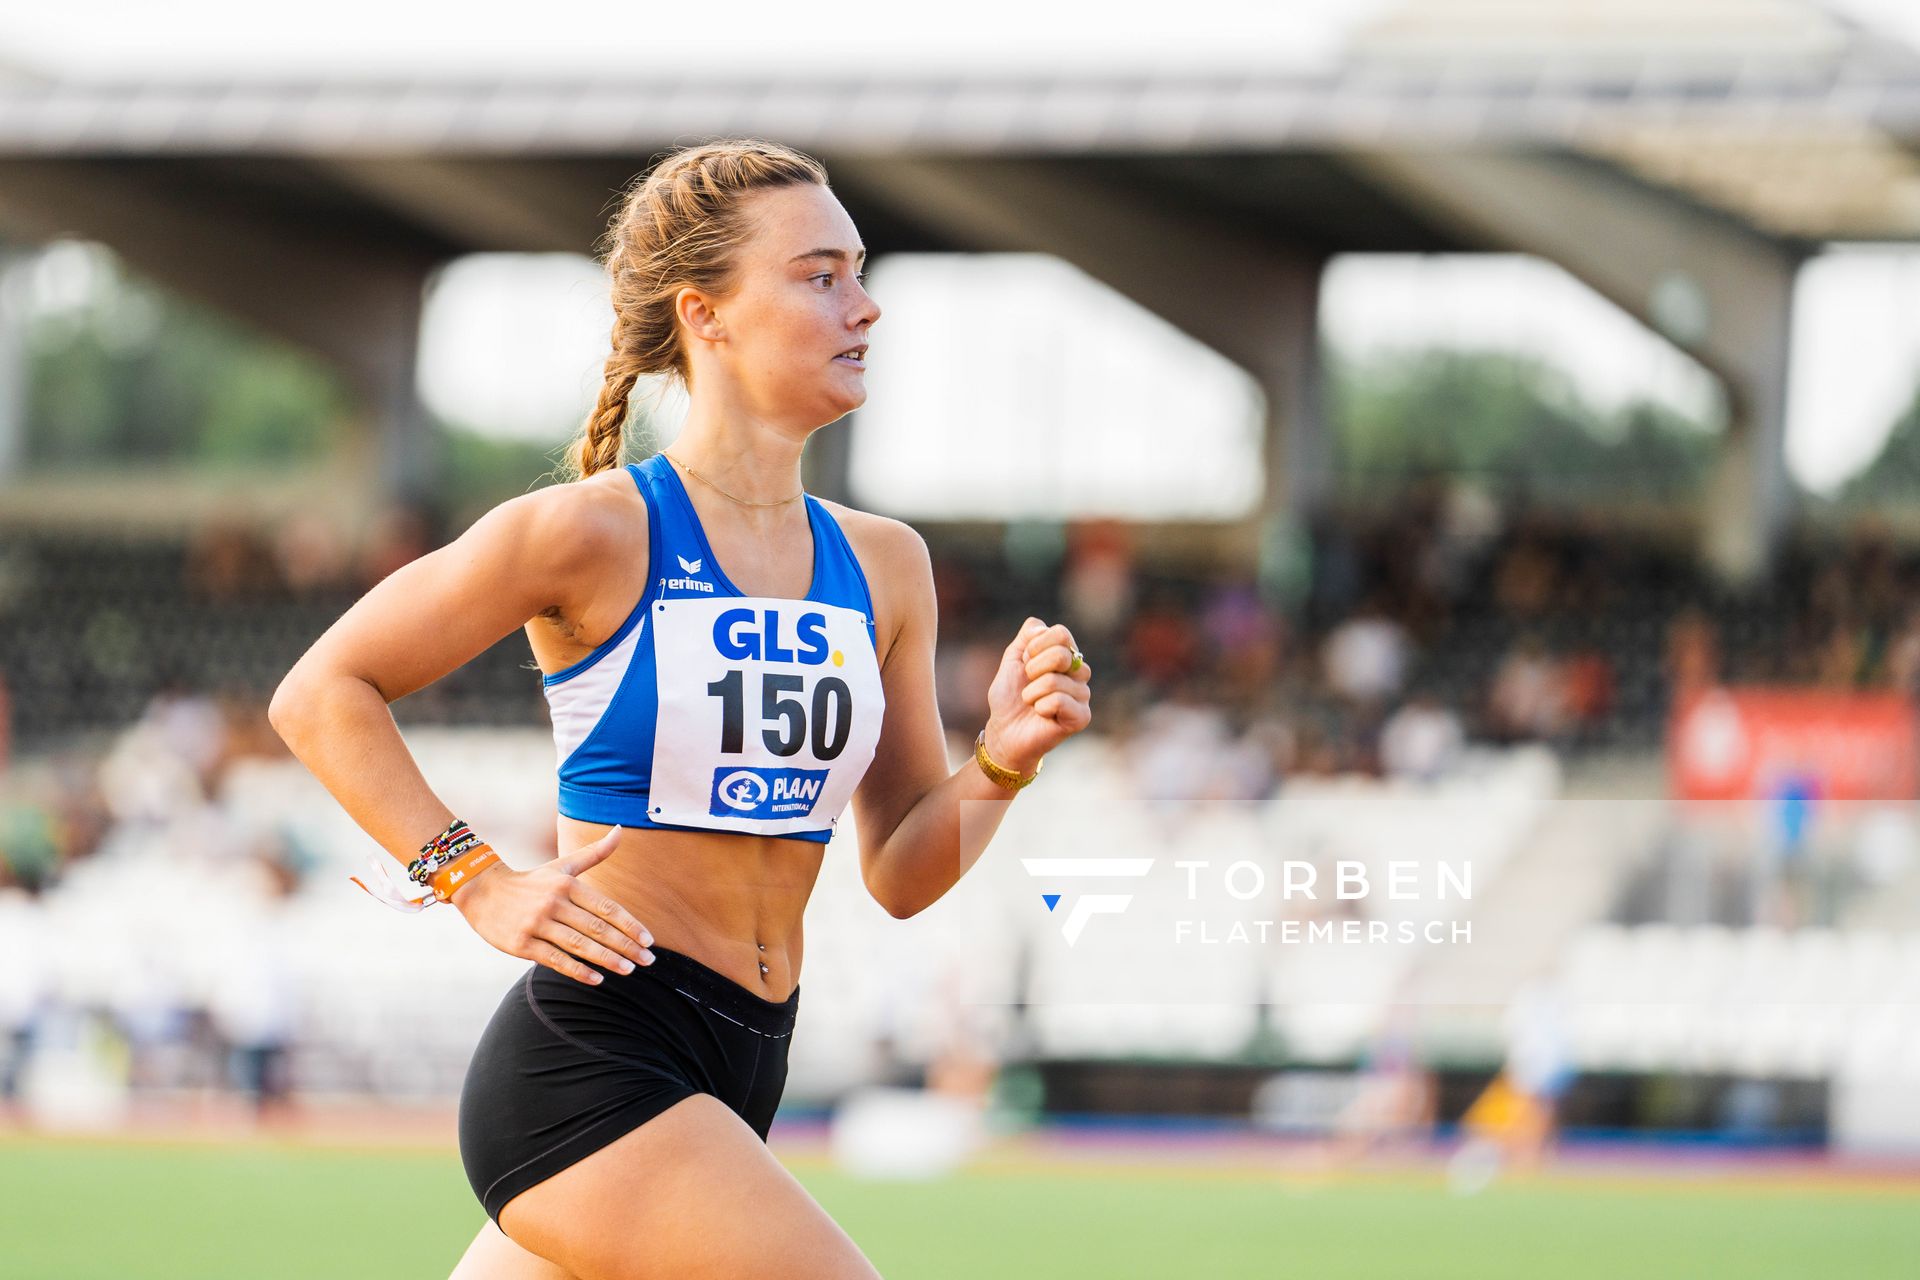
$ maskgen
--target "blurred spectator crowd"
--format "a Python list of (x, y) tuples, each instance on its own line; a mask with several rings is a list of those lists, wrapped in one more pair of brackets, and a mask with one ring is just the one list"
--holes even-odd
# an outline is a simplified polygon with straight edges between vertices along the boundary
[[(84, 1105), (89, 1073), (97, 1069), (99, 1037), (110, 1038), (134, 1088), (226, 1087), (251, 1098), (264, 1114), (282, 1107), (290, 1089), (285, 1067), (294, 1014), (271, 940), (275, 906), (294, 894), (310, 861), (270, 827), (240, 827), (216, 803), (229, 772), (243, 760), (286, 755), (258, 703), (169, 688), (154, 695), (134, 722), (112, 736), (104, 748), (72, 744), (12, 762), (0, 775), (0, 1119), (27, 1089), (23, 1074), (33, 1063), (49, 1076), (38, 1091), (58, 1106), (63, 1095)], [(55, 887), (94, 885), (124, 863), (113, 861), (115, 847), (165, 847), (179, 882), (222, 897), (254, 926), (247, 939), (261, 943), (227, 955), (204, 1000), (189, 1000), (170, 989), (163, 968), (146, 962), (103, 920), (104, 937), (74, 938), (71, 915), (57, 918), (41, 908)], [(62, 959), (83, 948), (112, 996), (103, 1006), (62, 991)]]
[[(1434, 489), (1380, 517), (1330, 516), (1308, 531), (1311, 571), (1289, 586), (1206, 559), (1182, 565), (1150, 530), (1108, 520), (1069, 523), (1039, 556), (1032, 536), (984, 545), (930, 527), (941, 621), (936, 690), (947, 729), (968, 740), (986, 714), (986, 690), (1006, 643), (1029, 613), (1067, 622), (1097, 673), (1093, 732), (1121, 746), (1148, 804), (1263, 803), (1293, 777), (1353, 774), (1429, 781), (1443, 777), (1473, 743), (1545, 742), (1566, 752), (1657, 749), (1674, 696), (1725, 681), (1920, 691), (1920, 558), (1878, 531), (1792, 545), (1763, 587), (1735, 593), (1698, 569), (1688, 542), (1547, 515), (1506, 516), (1464, 491)], [(283, 836), (222, 827), (216, 797), (236, 762), (286, 756), (265, 718), (266, 699), (301, 652), (369, 586), (446, 538), (425, 514), (398, 511), (354, 540), (306, 512), (272, 529), (221, 523), (182, 543), (106, 533), (11, 532), (0, 537), (0, 1102), (15, 1092), (29, 1034), (79, 1034), (32, 984), (36, 899), (126, 832), (163, 826), (269, 916), (299, 885), (308, 865)], [(288, 1013), (273, 992), (239, 982), (205, 1007), (171, 1012), (191, 1025), (156, 1027), (144, 1006), (104, 1011), (136, 1058), (134, 1075), (164, 1082), (226, 1082), (270, 1107), (282, 1094)], [(401, 724), (545, 725), (537, 671), (517, 634), (394, 708)]]
[[(1762, 588), (1734, 593), (1698, 568), (1688, 538), (1610, 528), (1579, 516), (1503, 513), (1468, 487), (1437, 487), (1416, 493), (1384, 515), (1329, 514), (1307, 532), (1311, 570), (1289, 585), (1204, 555), (1187, 564), (1152, 530), (1109, 519), (1066, 523), (1043, 555), (1028, 537), (983, 544), (930, 525), (941, 620), (937, 681), (943, 720), (966, 735), (986, 714), (985, 691), (1003, 646), (1029, 612), (1067, 621), (1097, 672), (1095, 733), (1146, 739), (1164, 760), (1157, 784), (1258, 801), (1290, 774), (1438, 777), (1467, 743), (1543, 742), (1564, 750), (1658, 748), (1675, 696), (1722, 681), (1917, 690), (1920, 678), (1920, 560), (1880, 531), (1792, 545)], [(302, 651), (373, 583), (449, 536), (427, 513), (397, 509), (353, 538), (311, 511), (269, 528), (220, 522), (185, 542), (66, 532), (0, 534), (0, 751), (37, 751), (123, 728), (156, 695), (206, 694), (234, 720), (252, 717)], [(537, 669), (517, 634), (395, 707), (401, 723), (544, 725)]]

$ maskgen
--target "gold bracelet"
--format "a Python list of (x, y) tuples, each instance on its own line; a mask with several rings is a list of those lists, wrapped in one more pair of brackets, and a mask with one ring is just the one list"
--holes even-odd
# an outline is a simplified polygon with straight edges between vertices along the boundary
[(1023, 776), (994, 762), (987, 751), (984, 739), (984, 727), (976, 740), (975, 758), (980, 767), (993, 782), (1010, 790), (1017, 790), (1031, 783), (1044, 765), (1044, 757), (1037, 763), (1033, 774)]

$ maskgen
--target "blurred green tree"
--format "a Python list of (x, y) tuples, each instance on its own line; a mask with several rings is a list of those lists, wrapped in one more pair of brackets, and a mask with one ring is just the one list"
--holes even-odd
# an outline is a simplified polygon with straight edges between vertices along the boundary
[(1621, 498), (1676, 502), (1697, 494), (1707, 478), (1718, 444), (1718, 429), (1651, 401), (1636, 400), (1606, 412), (1583, 400), (1567, 374), (1537, 359), (1499, 352), (1427, 349), (1353, 359), (1331, 352), (1326, 363), (1327, 409), (1335, 443), (1337, 478), (1342, 496), (1365, 499), (1390, 496), (1414, 481), (1443, 474), (1471, 478), (1496, 491), (1549, 501)]
[(1880, 452), (1869, 464), (1839, 488), (1833, 499), (1836, 505), (1846, 510), (1881, 509), (1889, 507), (1911, 507), (1920, 493), (1920, 389), (1916, 389), (1915, 399), (1892, 427)]
[(68, 268), (72, 281), (60, 305), (36, 310), (29, 320), (25, 422), (26, 465), (32, 469), (65, 470), (172, 462), (216, 467), (307, 460), (322, 456), (336, 443), (350, 402), (338, 379), (319, 360), (239, 325), (216, 310), (130, 275), (108, 251), (64, 245), (69, 253), (86, 253)]
[[(321, 460), (343, 445), (355, 412), (351, 393), (325, 362), (128, 271), (111, 250), (72, 241), (54, 247), (38, 305), (29, 314), (24, 463), (29, 471), (134, 471), (157, 463), (210, 471), (263, 468)], [(561, 444), (500, 439), (455, 423), (440, 423), (447, 447), (446, 491), (473, 513), (553, 479)]]

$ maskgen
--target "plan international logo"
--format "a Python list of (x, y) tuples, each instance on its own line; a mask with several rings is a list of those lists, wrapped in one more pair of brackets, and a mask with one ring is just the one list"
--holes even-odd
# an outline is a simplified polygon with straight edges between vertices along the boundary
[(714, 770), (708, 811), (710, 816), (734, 816), (767, 819), (810, 815), (818, 800), (829, 771), (793, 768), (735, 767), (723, 766)]
[[(1151, 858), (1020, 858), (1021, 862), (1031, 876), (1050, 883), (1078, 879), (1137, 878), (1146, 875), (1155, 860)], [(1075, 945), (1090, 918), (1099, 914), (1119, 914), (1132, 902), (1133, 894), (1091, 893), (1077, 897), (1062, 923), (1062, 934), (1069, 946)], [(1054, 912), (1064, 895), (1054, 892), (1041, 895), (1049, 912)]]

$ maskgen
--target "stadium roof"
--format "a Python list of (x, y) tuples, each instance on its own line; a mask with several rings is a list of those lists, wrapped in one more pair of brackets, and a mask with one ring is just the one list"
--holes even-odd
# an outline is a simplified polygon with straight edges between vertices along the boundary
[(832, 81), (772, 78), (373, 81), (352, 79), (206, 82), (68, 81), (9, 68), (0, 77), (0, 158), (171, 156), (239, 157), (634, 156), (699, 136), (768, 135), (826, 153), (1164, 156), (1420, 149), (1543, 149), (1590, 158), (1724, 212), (1773, 237), (1804, 240), (1920, 238), (1920, 58), (1908, 49), (1798, 0), (1576, 0), (1414, 0), (1354, 34), (1342, 58), (1325, 70), (1268, 75), (1090, 76), (894, 75)]

